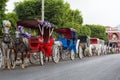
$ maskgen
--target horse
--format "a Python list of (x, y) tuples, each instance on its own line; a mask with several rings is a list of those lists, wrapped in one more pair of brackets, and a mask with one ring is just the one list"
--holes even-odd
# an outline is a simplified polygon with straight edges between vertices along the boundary
[(16, 62), (18, 58), (18, 54), (22, 53), (21, 54), (21, 58), (20, 58), (22, 62), (22, 65), (21, 65), (24, 70), (25, 66), (25, 62), (24, 57), (25, 59), (28, 52), (28, 49), (29, 51), (27, 44), (26, 46), (26, 42), (28, 45), (28, 40), (24, 38), (18, 30), (17, 29), (15, 33), (14, 44), (14, 51), (15, 55), (14, 59), (13, 70), (16, 66)]
[[(2, 62), (3, 60), (2, 65), (4, 70), (6, 66), (7, 66), (8, 69), (12, 68), (11, 67), (11, 59), (10, 58), (11, 54), (10, 54), (12, 47), (12, 37), (9, 35), (11, 34), (5, 33), (3, 36), (1, 44), (2, 56), (2, 60), (3, 58)], [(6, 65), (6, 64), (7, 64), (7, 65)]]
[(83, 49), (83, 53), (84, 57), (88, 56), (92, 56), (91, 47), (91, 45), (89, 46), (88, 47), (86, 43), (80, 43), (80, 45), (82, 48)]

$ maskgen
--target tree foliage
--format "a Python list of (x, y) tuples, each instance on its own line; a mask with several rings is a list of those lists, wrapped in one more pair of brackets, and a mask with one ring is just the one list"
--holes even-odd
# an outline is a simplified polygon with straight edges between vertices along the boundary
[(86, 25), (84, 25), (80, 27), (79, 31), (79, 35), (82, 36), (90, 36), (91, 34), (91, 29), (90, 28), (85, 26)]
[(96, 25), (92, 24), (94, 25), (84, 25), (90, 28), (91, 32), (91, 37), (98, 38), (102, 39), (106, 41), (107, 39), (106, 31), (104, 26), (100, 25)]
[(4, 13), (6, 9), (5, 10), (6, 5), (6, 2), (9, 0), (0, 0), (0, 18), (1, 20), (4, 16)]
[(63, 27), (66, 27), (69, 28), (67, 27), (72, 28), (76, 29), (77, 33), (79, 34), (80, 33), (79, 28), (80, 28), (80, 24), (70, 22), (66, 22), (68, 23), (65, 23)]
[(6, 20), (9, 20), (11, 23), (11, 32), (12, 36), (14, 33), (16, 24), (18, 20), (18, 16), (14, 13), (9, 13), (5, 14), (4, 20), (5, 19)]
[[(1, 24), (5, 14), (5, 9), (6, 11), (5, 6), (6, 8), (6, 2), (9, 0), (0, 0), (0, 29), (1, 31), (2, 25)], [(0, 35), (2, 35), (2, 32), (0, 31)]]
[[(64, 1), (62, 0), (45, 0), (45, 20), (49, 21), (53, 23), (59, 27), (63, 27), (65, 25), (70, 23), (71, 21), (74, 24), (81, 24), (83, 23), (83, 19), (81, 14), (80, 11), (76, 10), (72, 10), (70, 9), (70, 5), (68, 3), (64, 3)], [(25, 0), (22, 2), (16, 3), (15, 6), (15, 11), (19, 18), (20, 19), (25, 19), (34, 18), (41, 19), (41, 4), (42, 0)]]

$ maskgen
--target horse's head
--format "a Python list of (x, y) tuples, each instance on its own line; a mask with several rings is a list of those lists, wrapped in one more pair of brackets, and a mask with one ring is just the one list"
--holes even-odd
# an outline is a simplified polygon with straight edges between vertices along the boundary
[(11, 41), (11, 39), (10, 34), (6, 33), (3, 35), (3, 42), (8, 43), (12, 42)]
[(22, 39), (21, 34), (19, 30), (16, 30), (15, 33), (14, 43), (16, 44), (20, 44), (22, 41)]
[(19, 30), (15, 31), (15, 38), (20, 38), (20, 34), (21, 35), (19, 31), (17, 31)]

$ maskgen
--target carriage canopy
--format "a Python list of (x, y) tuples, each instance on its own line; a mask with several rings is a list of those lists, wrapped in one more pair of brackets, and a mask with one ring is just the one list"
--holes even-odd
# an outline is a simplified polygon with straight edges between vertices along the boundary
[[(17, 26), (20, 27), (18, 26), (23, 26), (25, 28), (37, 29), (37, 31), (38, 29), (37, 34), (42, 36), (47, 43), (50, 37), (51, 39), (54, 25), (51, 23), (47, 21), (38, 20), (34, 19), (28, 19), (26, 20), (22, 20), (17, 22)], [(22, 30), (21, 31), (22, 33)], [(28, 35), (28, 34), (27, 33), (27, 35)]]
[(17, 22), (17, 26), (23, 26), (27, 28), (39, 28), (39, 24), (41, 27), (48, 27), (53, 28), (54, 25), (53, 24), (48, 22), (49, 21), (45, 21), (33, 19), (28, 19), (26, 20), (22, 20)]
[(79, 38), (81, 43), (85, 43), (89, 41), (87, 40), (91, 38), (88, 36), (78, 36), (78, 40)]
[(72, 28), (59, 28), (54, 31), (59, 34), (64, 35), (64, 37), (69, 39), (72, 38), (76, 38), (77, 37), (76, 34), (76, 30)]
[(99, 44), (99, 39), (97, 38), (90, 38), (91, 44)]

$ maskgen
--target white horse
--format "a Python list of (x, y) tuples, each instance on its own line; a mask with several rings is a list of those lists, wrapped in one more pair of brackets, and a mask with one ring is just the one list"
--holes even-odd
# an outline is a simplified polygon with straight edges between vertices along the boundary
[(9, 70), (11, 66), (10, 56), (10, 52), (12, 47), (12, 39), (10, 35), (10, 28), (11, 24), (8, 20), (4, 20), (3, 23), (3, 29), (2, 30), (4, 34), (2, 38), (1, 46), (2, 54), (2, 68), (5, 69), (7, 67)]

